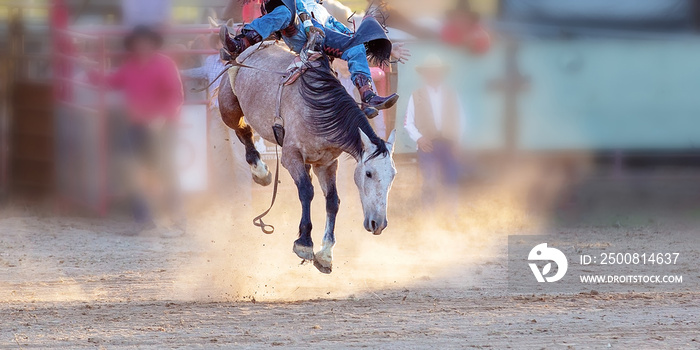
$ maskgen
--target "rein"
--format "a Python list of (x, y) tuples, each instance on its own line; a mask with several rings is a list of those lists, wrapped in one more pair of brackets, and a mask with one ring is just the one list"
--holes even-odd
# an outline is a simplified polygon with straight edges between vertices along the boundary
[(273, 127), (273, 131), (276, 142), (275, 148), (276, 162), (276, 166), (273, 190), (273, 193), (270, 205), (266, 211), (253, 219), (254, 226), (258, 227), (266, 234), (273, 234), (275, 230), (275, 226), (266, 224), (262, 219), (269, 214), (275, 203), (278, 192), (280, 163), (279, 150), (279, 146), (283, 147), (285, 134), (284, 125), (284, 120), (281, 116), (281, 105), (282, 93), (284, 86), (285, 74), (283, 78), (279, 85), (278, 89), (275, 121)]
[(264, 212), (253, 219), (254, 226), (258, 227), (266, 234), (273, 234), (276, 228), (272, 225), (265, 224), (262, 219), (269, 214), (273, 207), (275, 203), (278, 192), (280, 160), (279, 159), (278, 147), (276, 144), (275, 148), (276, 160), (276, 168), (274, 182), (272, 199), (269, 208)]
[(229, 61), (225, 66), (223, 70), (219, 73), (215, 79), (208, 83), (209, 84), (202, 88), (194, 88), (190, 89), (191, 92), (200, 93), (198, 92), (203, 92), (207, 90), (220, 78), (228, 71), (228, 69), (232, 67), (232, 65)]
[(205, 87), (197, 89), (193, 88), (189, 91), (197, 93), (202, 92), (207, 90), (232, 67), (236, 67), (252, 69), (264, 72), (282, 75), (284, 77), (286, 77), (287, 72), (275, 71), (265, 69), (248, 65), (234, 61), (234, 62), (229, 61), (224, 67), (220, 73), (210, 82)]

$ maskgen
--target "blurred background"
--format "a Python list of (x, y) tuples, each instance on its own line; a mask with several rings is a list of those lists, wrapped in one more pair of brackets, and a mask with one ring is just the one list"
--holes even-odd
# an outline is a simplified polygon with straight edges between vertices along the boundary
[[(412, 50), (409, 61), (372, 69), (379, 91), (385, 93), (396, 91), (402, 96), (397, 106), (372, 121), (381, 137), (394, 128), (399, 132), (396, 159), (400, 174), (397, 184), (401, 197), (424, 196), (435, 189), (412, 188), (412, 178), (433, 176), (442, 186), (449, 182), (465, 190), (457, 200), (469, 203), (470, 191), (491, 186), (518, 190), (525, 206), (559, 219), (581, 221), (587, 215), (614, 223), (622, 217), (632, 221), (644, 206), (694, 218), (700, 215), (699, 129), (700, 99), (695, 95), (700, 76), (700, 4), (690, 0), (439, 0), (435, 1), (389, 0), (386, 7), (389, 37)], [(166, 38), (162, 50), (184, 70), (202, 66), (207, 56), (217, 54), (210, 34), (219, 32), (208, 19), (246, 23), (259, 15), (259, 3), (222, 0), (0, 0), (0, 203), (44, 206), (56, 212), (103, 216), (121, 212), (127, 191), (119, 158), (126, 114), (119, 94), (88, 79), (90, 71), (106, 74), (120, 66), (126, 55), (122, 40), (137, 24), (155, 27)], [(212, 136), (212, 123), (220, 123), (210, 105), (214, 92), (194, 93), (190, 89), (208, 85), (202, 80), (183, 75), (185, 98), (179, 122), (176, 175), (187, 198), (220, 192), (217, 167), (222, 163), (235, 164), (242, 155), (220, 149), (238, 141), (234, 137)], [(430, 69), (439, 76), (433, 86), (443, 84), (456, 94), (456, 104), (450, 111), (458, 117), (454, 152), (449, 153), (459, 170), (442, 161), (422, 160), (417, 148), (420, 112), (432, 108), (416, 103), (424, 85), (431, 86)], [(348, 18), (361, 15), (369, 4), (363, 0), (328, 0), (324, 3), (338, 19), (352, 28)], [(249, 187), (232, 190), (231, 195), (268, 199), (266, 190)], [(274, 148), (261, 142), (260, 148), (271, 161)], [(243, 176), (235, 182), (250, 182), (249, 173)]]

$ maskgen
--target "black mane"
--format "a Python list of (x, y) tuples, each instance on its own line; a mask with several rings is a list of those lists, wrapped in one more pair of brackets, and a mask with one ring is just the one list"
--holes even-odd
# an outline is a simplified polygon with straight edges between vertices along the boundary
[(305, 120), (312, 125), (316, 134), (324, 137), (329, 141), (337, 145), (359, 160), (362, 156), (363, 152), (362, 142), (359, 130), (363, 131), (378, 148), (370, 157), (371, 159), (381, 155), (388, 155), (388, 150), (385, 142), (376, 135), (367, 118), (356, 102), (349, 94), (331, 70), (328, 58), (324, 56), (313, 63), (320, 63), (319, 67), (310, 67), (301, 77), (300, 92), (305, 102), (312, 109), (312, 115), (304, 116)]

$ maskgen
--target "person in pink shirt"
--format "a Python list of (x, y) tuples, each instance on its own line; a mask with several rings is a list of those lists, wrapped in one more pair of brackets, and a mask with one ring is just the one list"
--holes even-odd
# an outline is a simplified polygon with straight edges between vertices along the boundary
[(146, 125), (156, 121), (176, 122), (179, 117), (180, 109), (184, 101), (184, 92), (178, 69), (174, 61), (166, 55), (158, 52), (163, 40), (158, 33), (144, 26), (135, 27), (133, 32), (126, 37), (125, 44), (129, 54), (123, 64), (114, 73), (104, 78), (104, 83), (108, 86), (123, 92), (130, 123), (141, 125)]
[(158, 51), (163, 42), (162, 36), (148, 27), (138, 26), (124, 39), (128, 55), (122, 65), (113, 73), (104, 77), (92, 73), (91, 80), (100, 82), (113, 89), (121, 91), (123, 95), (128, 121), (127, 141), (129, 154), (129, 174), (130, 198), (135, 224), (127, 233), (133, 235), (156, 228), (153, 218), (151, 207), (154, 202), (161, 202), (167, 207), (175, 227), (167, 235), (184, 233), (185, 220), (174, 163), (174, 146), (176, 139), (176, 127), (184, 100), (184, 93), (179, 71), (174, 61)]

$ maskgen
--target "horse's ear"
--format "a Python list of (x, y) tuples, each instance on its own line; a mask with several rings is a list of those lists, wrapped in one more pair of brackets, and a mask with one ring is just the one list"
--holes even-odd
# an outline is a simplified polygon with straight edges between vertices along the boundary
[(373, 147), (376, 147), (371, 141), (369, 137), (360, 129), (359, 130), (360, 134), (364, 151), (366, 152), (364, 153), (369, 153), (373, 152)]
[(396, 129), (394, 129), (390, 134), (389, 138), (388, 138), (387, 142), (390, 146), (393, 153), (393, 151), (396, 139)]
[(209, 16), (208, 19), (209, 24), (211, 29), (219, 28), (220, 26), (219, 22), (211, 16)]
[(227, 26), (233, 28), (235, 23), (232, 17), (231, 19), (229, 19), (226, 23)]

